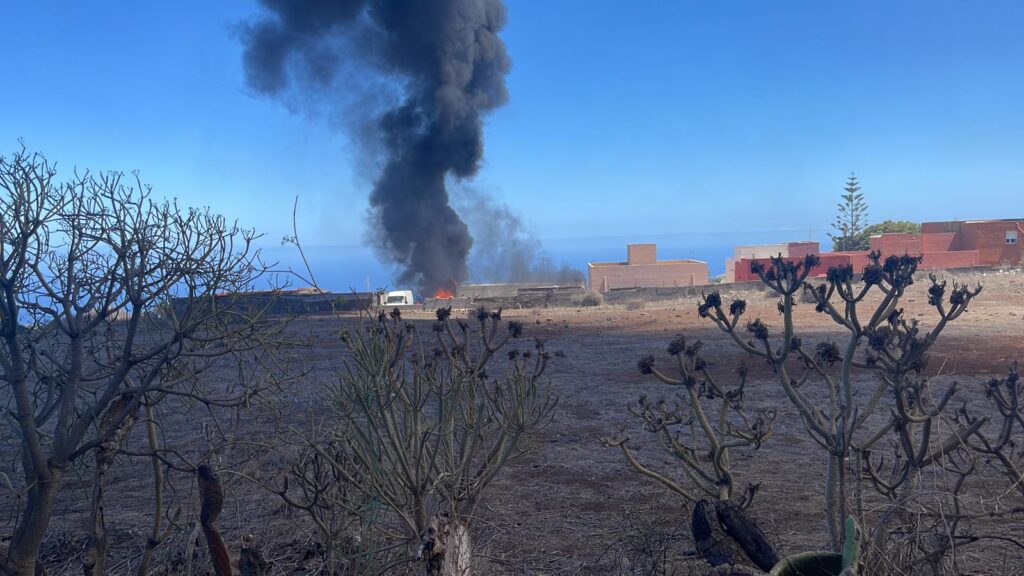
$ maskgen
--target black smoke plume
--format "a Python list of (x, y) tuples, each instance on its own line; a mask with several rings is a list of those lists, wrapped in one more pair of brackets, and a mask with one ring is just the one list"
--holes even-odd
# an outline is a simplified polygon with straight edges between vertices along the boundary
[[(427, 294), (467, 279), (467, 257), (473, 242), (466, 225), (450, 205), (446, 182), (449, 175), (462, 180), (477, 173), (483, 152), (482, 115), (507, 101), (504, 78), (511, 64), (498, 34), (507, 19), (501, 0), (260, 0), (264, 14), (242, 26), (246, 82), (257, 93), (284, 99), (317, 98), (347, 102), (349, 112), (374, 118), (375, 130), (360, 130), (356, 137), (371, 156), (380, 151), (376, 181), (370, 199), (370, 216), (378, 249), (404, 269), (398, 281), (417, 284)], [(385, 79), (395, 98), (382, 109), (365, 110), (366, 104), (353, 104), (368, 75)]]

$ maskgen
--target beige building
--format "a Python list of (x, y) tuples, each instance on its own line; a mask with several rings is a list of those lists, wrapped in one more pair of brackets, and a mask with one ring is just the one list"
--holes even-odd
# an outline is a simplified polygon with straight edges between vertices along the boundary
[(708, 267), (706, 262), (695, 260), (677, 260), (657, 261), (656, 244), (628, 244), (627, 249), (627, 258), (626, 262), (594, 263), (588, 264), (588, 280), (590, 289), (602, 292), (625, 288), (651, 288), (691, 286), (708, 284)]

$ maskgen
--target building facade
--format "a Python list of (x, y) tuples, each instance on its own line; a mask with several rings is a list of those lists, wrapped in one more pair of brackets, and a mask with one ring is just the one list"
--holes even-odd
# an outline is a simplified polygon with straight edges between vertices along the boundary
[(981, 265), (1017, 265), (1024, 264), (1024, 219), (1004, 219), (1002, 220), (990, 220), (931, 222), (922, 224), (921, 235), (953, 234), (949, 250), (978, 250)]
[(884, 234), (870, 238), (871, 249), (880, 251), (884, 254), (909, 254), (924, 256), (923, 263), (931, 261), (930, 267), (935, 267), (1019, 265), (1024, 264), (1024, 247), (1021, 243), (1024, 238), (1024, 219), (956, 221), (923, 223), (919, 234)]
[(588, 264), (588, 280), (590, 289), (605, 292), (627, 288), (654, 288), (691, 286), (708, 284), (709, 280), (708, 266), (706, 262), (694, 260), (678, 260), (658, 261), (656, 244), (628, 244), (627, 249), (627, 258), (626, 262), (594, 263)]
[(751, 260), (758, 259), (768, 259), (779, 256), (798, 258), (803, 258), (807, 253), (819, 253), (819, 243), (814, 241), (801, 241), (797, 242), (788, 242), (769, 244), (739, 246), (734, 248), (733, 258), (726, 258), (725, 273), (725, 282), (736, 282), (736, 262), (745, 259)]
[[(898, 233), (881, 234), (870, 238), (870, 249), (881, 253), (882, 257), (906, 254), (923, 257), (919, 269), (952, 269), (979, 266), (1024, 265), (1024, 219), (924, 222), (918, 234)], [(809, 253), (818, 253), (820, 264), (813, 269), (810, 276), (823, 276), (831, 266), (851, 264), (858, 271), (869, 263), (868, 252), (833, 252), (819, 253), (817, 242), (768, 245), (773, 247), (786, 246), (786, 250), (778, 250), (773, 256), (781, 255), (788, 260), (797, 261)], [(771, 257), (753, 253), (751, 257), (741, 257), (741, 247), (736, 250), (736, 259), (731, 263), (732, 271), (731, 280), (728, 280), (729, 261), (727, 263), (727, 281), (755, 281), (758, 276), (751, 271), (751, 265), (755, 262), (768, 265)], [(794, 251), (790, 246), (813, 244), (813, 252), (809, 245)]]

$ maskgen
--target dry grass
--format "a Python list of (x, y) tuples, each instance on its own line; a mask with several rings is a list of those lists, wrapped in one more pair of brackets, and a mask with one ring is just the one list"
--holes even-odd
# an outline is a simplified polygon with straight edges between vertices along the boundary
[[(537, 449), (508, 466), (485, 499), (474, 524), (481, 574), (690, 574), (695, 568), (688, 552), (688, 513), (676, 497), (629, 470), (618, 450), (602, 448), (598, 437), (614, 432), (619, 424), (635, 427), (624, 408), (639, 395), (666, 396), (665, 387), (636, 372), (636, 358), (653, 351), (662, 355), (671, 336), (680, 332), (705, 341), (704, 354), (717, 370), (728, 370), (743, 359), (710, 324), (696, 317), (696, 300), (648, 304), (642, 311), (613, 306), (567, 309), (506, 311), (506, 318), (524, 321), (527, 335), (548, 338), (548, 350), (565, 352), (547, 372), (561, 401), (554, 421), (535, 440)], [(750, 512), (787, 554), (825, 546), (821, 488), (822, 460), (804, 432), (796, 414), (762, 365), (751, 363), (750, 407), (775, 406), (779, 411), (775, 436), (757, 454), (734, 454), (738, 477), (757, 479), (763, 486)], [(1004, 373), (1011, 360), (1024, 357), (1024, 273), (980, 276), (986, 287), (965, 316), (945, 332), (935, 348), (930, 370), (962, 384), (962, 400), (981, 409), (984, 380)], [(320, 566), (315, 531), (299, 514), (289, 514), (277, 497), (224, 470), (250, 458), (237, 450), (219, 452), (210, 460), (225, 479), (226, 503), (219, 524), (233, 553), (237, 555), (243, 534), (252, 534), (276, 574), (317, 574)], [(289, 330), (310, 340), (312, 347), (293, 351), (293, 361), (310, 369), (310, 376), (276, 399), (277, 412), (261, 406), (248, 413), (219, 416), (220, 424), (231, 434), (255, 438), (271, 435), (274, 425), (303, 426), (321, 414), (314, 382), (331, 378), (342, 354), (338, 319), (322, 317), (297, 320)], [(152, 483), (148, 460), (126, 460), (111, 468), (107, 513), (111, 545), (111, 574), (127, 574), (139, 558), (151, 521)], [(204, 546), (194, 544), (198, 511), (195, 480), (185, 473), (169, 472), (168, 499), (182, 510), (171, 538), (158, 549), (158, 566), (162, 574), (205, 574), (209, 569)], [(60, 503), (43, 552), (51, 574), (78, 574), (87, 517), (90, 474), (77, 470)], [(211, 446), (210, 414), (164, 412), (161, 434), (166, 443), (185, 447), (197, 457)], [(1024, 572), (1024, 551), (989, 540), (969, 550), (974, 574), (1010, 574)], [(1006, 483), (993, 468), (983, 467), (973, 496), (988, 505), (1024, 506), (1019, 495), (999, 488)], [(815, 315), (811, 305), (797, 307), (797, 325), (808, 342), (827, 338), (834, 333), (828, 321)], [(238, 467), (271, 476), (284, 468), (286, 453), (268, 452)], [(924, 283), (913, 286), (906, 304), (908, 315), (929, 324)], [(1024, 535), (1024, 515), (994, 519), (977, 530)], [(651, 461), (668, 460), (640, 430), (632, 429), (635, 449)], [(774, 299), (750, 298), (750, 314), (778, 324)], [(0, 510), (16, 511), (18, 500), (8, 489), (1, 490)], [(134, 431), (130, 445), (144, 446), (141, 430)], [(408, 314), (414, 322), (429, 322), (428, 314)], [(14, 454), (2, 454), (8, 475)]]

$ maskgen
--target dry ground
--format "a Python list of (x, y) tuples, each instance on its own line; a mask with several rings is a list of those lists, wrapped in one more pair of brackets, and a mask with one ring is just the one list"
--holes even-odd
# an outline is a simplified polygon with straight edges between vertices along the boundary
[[(705, 355), (723, 375), (745, 359), (709, 321), (698, 318), (695, 299), (675, 302), (589, 308), (509, 310), (504, 316), (524, 321), (527, 336), (547, 338), (549, 350), (563, 351), (548, 373), (560, 401), (554, 422), (537, 437), (535, 451), (509, 464), (482, 505), (475, 535), (483, 574), (590, 574), (643, 573), (638, 563), (663, 550), (675, 559), (693, 545), (687, 540), (688, 513), (681, 500), (629, 469), (618, 449), (602, 448), (598, 437), (616, 433), (622, 425), (645, 460), (669, 472), (672, 465), (628, 415), (625, 406), (642, 394), (671, 399), (672, 390), (637, 372), (636, 359), (652, 352), (664, 363), (666, 343), (677, 333), (706, 342)], [(747, 396), (753, 406), (775, 406), (780, 411), (775, 434), (760, 452), (735, 454), (740, 483), (761, 482), (762, 486), (751, 512), (787, 553), (823, 547), (822, 502), (823, 455), (806, 436), (793, 409), (766, 371), (751, 360), (752, 377)], [(1024, 272), (968, 277), (987, 286), (964, 317), (948, 327), (933, 353), (929, 369), (946, 381), (960, 381), (964, 401), (980, 404), (982, 383), (1004, 373), (1011, 360), (1024, 358)], [(288, 518), (277, 500), (242, 478), (231, 476), (222, 524), (230, 544), (236, 551), (241, 534), (254, 533), (268, 556), (293, 573), (302, 573), (314, 564), (297, 560), (310, 540), (297, 517)], [(140, 461), (116, 468), (110, 479), (108, 517), (111, 529), (113, 574), (125, 573), (136, 561), (151, 520), (152, 482), (147, 462)], [(45, 550), (52, 573), (80, 573), (76, 556), (81, 549), (88, 490), (88, 472), (84, 472), (62, 500)], [(293, 353), (293, 362), (313, 369), (313, 379), (329, 377), (342, 353), (336, 317), (298, 319), (290, 328), (319, 342), (314, 348)], [(282, 400), (282, 414), (295, 424), (322, 413), (309, 380), (291, 387)], [(198, 458), (205, 444), (202, 420), (167, 417), (164, 433), (169, 443), (186, 444)], [(977, 573), (1011, 573), (1024, 565), (1022, 551), (980, 544), (986, 563), (977, 567)], [(840, 334), (806, 303), (796, 310), (798, 333), (812, 341)], [(187, 569), (188, 527), (162, 546), (161, 561), (181, 574)], [(931, 327), (935, 317), (926, 302), (926, 282), (920, 281), (905, 302), (908, 315)], [(761, 316), (771, 325), (780, 325), (774, 302), (764, 292), (739, 295), (749, 300), (749, 317)], [(183, 526), (195, 521), (194, 485), (182, 474), (175, 495), (185, 508), (179, 520)], [(267, 433), (271, 418), (221, 418), (221, 424), (238, 432)], [(1024, 518), (1019, 516), (985, 528), (1024, 535)], [(18, 502), (5, 490), (0, 510), (12, 510)], [(230, 452), (213, 461), (226, 464), (241, 457)], [(990, 475), (993, 484), (981, 487), (989, 497), (1001, 478)], [(272, 473), (280, 458), (262, 463), (264, 473)], [(677, 574), (690, 573), (686, 561), (673, 564)], [(431, 315), (420, 311), (405, 317), (430, 321)], [(201, 574), (204, 565), (190, 568)]]

